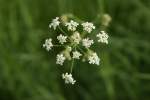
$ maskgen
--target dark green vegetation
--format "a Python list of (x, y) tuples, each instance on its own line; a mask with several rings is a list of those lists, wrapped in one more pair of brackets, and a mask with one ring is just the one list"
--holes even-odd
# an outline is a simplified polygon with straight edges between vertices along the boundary
[[(0, 0), (0, 100), (150, 100), (150, 0)], [(74, 76), (77, 81), (77, 85), (65, 85), (60, 76), (62, 72), (63, 68), (55, 64), (55, 56), (56, 52), (54, 50), (48, 53), (41, 47), (46, 37), (55, 36), (49, 30), (48, 25), (52, 18), (67, 13), (72, 13), (83, 20), (92, 21), (96, 18), (97, 15), (104, 13), (109, 13), (112, 17), (112, 21), (107, 30), (110, 36), (110, 42), (108, 46), (103, 45), (99, 50), (99, 54), (101, 58), (101, 64), (99, 67), (90, 65), (85, 63), (76, 63), (74, 70)], [(99, 49), (96, 46), (95, 49)]]

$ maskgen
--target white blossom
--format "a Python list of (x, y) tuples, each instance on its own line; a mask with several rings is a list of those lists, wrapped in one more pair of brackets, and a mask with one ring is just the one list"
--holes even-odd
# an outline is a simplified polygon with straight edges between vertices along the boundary
[(67, 36), (63, 36), (61, 33), (58, 37), (57, 35), (57, 39), (58, 39), (60, 44), (64, 44), (66, 42)]
[(73, 53), (73, 57), (71, 58), (77, 59), (81, 59), (79, 57), (83, 55), (79, 52), (78, 51), (74, 51)]
[(68, 30), (73, 31), (75, 31), (77, 27), (79, 24), (76, 22), (72, 20), (71, 21), (66, 23), (65, 26), (67, 26)]
[(89, 33), (91, 33), (92, 30), (95, 29), (95, 25), (94, 27), (93, 23), (87, 22), (83, 23), (82, 22), (83, 30), (84, 30), (88, 32)]
[(88, 39), (90, 38), (86, 38), (82, 40), (82, 45), (86, 47), (87, 48), (88, 48), (94, 43), (93, 40)]
[(71, 37), (71, 42), (72, 40), (75, 44), (79, 44), (80, 40), (81, 40), (81, 36), (80, 36), (79, 32), (74, 32), (74, 33)]
[(108, 44), (108, 37), (110, 36), (106, 35), (108, 34), (103, 31), (101, 31), (98, 35), (97, 33), (98, 41), (99, 42), (100, 42)]
[(59, 18), (60, 17), (56, 17), (56, 18), (52, 20), (53, 21), (49, 24), (49, 28), (53, 27), (55, 31), (56, 29), (56, 27), (59, 26), (60, 23)]
[(56, 60), (56, 64), (63, 65), (63, 64), (66, 59), (64, 55), (62, 54), (57, 54)]
[(43, 45), (44, 49), (45, 47), (47, 51), (51, 50), (52, 46), (53, 48), (52, 39), (50, 38), (48, 39), (46, 39), (44, 44)]
[(71, 73), (70, 74), (66, 73), (64, 74), (62, 74), (62, 78), (64, 79), (66, 84), (70, 84), (68, 83), (72, 84), (75, 84), (76, 80), (74, 80)]
[(99, 65), (100, 59), (97, 55), (96, 53), (91, 53), (88, 57), (89, 64), (94, 64)]

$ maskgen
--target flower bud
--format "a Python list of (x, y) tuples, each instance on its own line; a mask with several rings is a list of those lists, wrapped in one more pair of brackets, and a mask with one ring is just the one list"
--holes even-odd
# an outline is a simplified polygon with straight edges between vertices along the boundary
[(106, 27), (108, 26), (112, 19), (110, 15), (108, 14), (103, 14), (101, 20), (101, 24)]

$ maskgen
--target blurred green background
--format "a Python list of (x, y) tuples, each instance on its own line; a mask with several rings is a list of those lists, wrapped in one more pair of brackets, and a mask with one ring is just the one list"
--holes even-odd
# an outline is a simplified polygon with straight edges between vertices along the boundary
[[(150, 30), (150, 0), (0, 0), (0, 100), (150, 100)], [(107, 30), (110, 36), (109, 41), (110, 39), (109, 45), (103, 47), (99, 52), (101, 59), (101, 64), (99, 67), (90, 65), (86, 63), (76, 63), (74, 70), (74, 76), (77, 81), (76, 85), (65, 85), (63, 80), (61, 78), (63, 68), (55, 64), (55, 55), (57, 52), (53, 51), (49, 54), (41, 47), (45, 39), (54, 35), (49, 31), (48, 24), (50, 23), (51, 19), (66, 13), (70, 13), (75, 15), (85, 21), (92, 21), (100, 14), (107, 13), (113, 18)]]

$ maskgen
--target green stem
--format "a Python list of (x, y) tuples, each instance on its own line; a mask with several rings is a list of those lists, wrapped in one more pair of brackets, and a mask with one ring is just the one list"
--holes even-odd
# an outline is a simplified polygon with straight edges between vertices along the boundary
[(52, 45), (56, 47), (62, 47), (60, 46), (64, 47), (64, 45)]
[(58, 25), (59, 30), (66, 35), (68, 34), (59, 26)]
[[(74, 59), (72, 59), (71, 66), (70, 73), (72, 73), (74, 65)], [(77, 50), (76, 49), (76, 45), (73, 45), (73, 49)]]
[(86, 34), (85, 30), (81, 35), (81, 38), (84, 38)]
[(77, 46), (77, 47), (84, 55), (84, 52), (81, 48)]
[(72, 73), (72, 72), (74, 65), (74, 60), (73, 58), (71, 65), (70, 73)]

